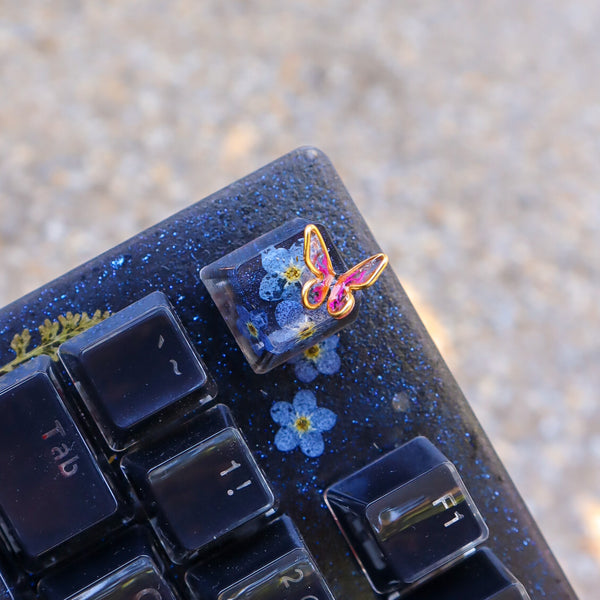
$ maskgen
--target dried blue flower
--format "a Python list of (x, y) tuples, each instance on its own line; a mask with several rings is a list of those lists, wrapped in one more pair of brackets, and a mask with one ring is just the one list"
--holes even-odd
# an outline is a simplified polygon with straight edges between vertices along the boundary
[(340, 369), (341, 361), (339, 356), (336, 351), (339, 340), (339, 336), (335, 335), (318, 342), (308, 348), (300, 355), (291, 359), (290, 363), (294, 364), (295, 373), (297, 378), (304, 383), (312, 382), (318, 374), (331, 375), (335, 373)]
[(236, 309), (238, 316), (236, 323), (236, 327), (241, 334), (252, 343), (253, 349), (259, 355), (264, 349), (271, 350), (272, 346), (264, 331), (268, 324), (268, 317), (263, 311), (249, 311), (243, 306), (237, 304)]
[(262, 266), (267, 272), (260, 283), (259, 292), (260, 298), (267, 301), (277, 301), (301, 297), (301, 279), (307, 269), (303, 255), (303, 240), (298, 240), (288, 249), (270, 246), (261, 253)]
[(280, 451), (287, 452), (292, 450), (299, 446), (302, 452), (308, 457), (318, 457), (324, 452), (324, 443), (322, 432), (328, 431), (335, 425), (337, 417), (330, 409), (318, 408), (315, 395), (310, 390), (301, 390), (295, 395), (292, 403), (282, 401), (274, 403), (270, 412), (272, 419), (281, 426), (275, 436), (275, 445)]
[(275, 319), (280, 328), (274, 331), (269, 335), (269, 339), (273, 346), (274, 352), (281, 353), (286, 351), (293, 346), (310, 338), (316, 331), (317, 322), (315, 318), (322, 317), (323, 311), (320, 309), (310, 312), (304, 308), (301, 302), (293, 300), (284, 300), (275, 307)]

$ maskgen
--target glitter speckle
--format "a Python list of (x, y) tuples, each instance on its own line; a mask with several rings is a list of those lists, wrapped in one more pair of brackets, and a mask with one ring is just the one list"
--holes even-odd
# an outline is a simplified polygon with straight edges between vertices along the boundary
[(111, 265), (113, 269), (118, 269), (122, 267), (125, 261), (125, 257), (123, 256), (119, 256), (121, 257), (116, 258), (111, 261)]

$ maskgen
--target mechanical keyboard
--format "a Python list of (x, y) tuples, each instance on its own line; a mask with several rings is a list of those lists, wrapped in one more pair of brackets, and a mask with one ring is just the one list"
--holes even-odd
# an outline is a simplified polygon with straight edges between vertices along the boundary
[(85, 600), (339, 600), (344, 599), (481, 600), (576, 599), (572, 589), (405, 294), (328, 159), (315, 148), (299, 148), (0, 310), (0, 599)]

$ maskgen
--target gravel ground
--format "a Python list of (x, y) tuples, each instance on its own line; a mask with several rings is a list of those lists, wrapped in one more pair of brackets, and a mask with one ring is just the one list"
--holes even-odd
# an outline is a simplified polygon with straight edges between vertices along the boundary
[(0, 1), (0, 306), (300, 144), (311, 143), (329, 154), (406, 287), (581, 598), (593, 600), (600, 585), (600, 469), (599, 349), (600, 117), (600, 3), (592, 0), (385, 1), (211, 2), (147, 2)]

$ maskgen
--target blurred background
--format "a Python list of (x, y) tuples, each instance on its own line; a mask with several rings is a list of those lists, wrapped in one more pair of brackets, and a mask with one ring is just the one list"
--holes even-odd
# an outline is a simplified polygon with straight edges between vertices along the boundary
[(330, 156), (421, 314), (580, 597), (596, 599), (600, 585), (600, 370), (599, 366), (600, 284), (600, 4), (595, 0), (382, 1), (127, 1), (0, 1), (0, 306), (303, 143), (318, 146)]

